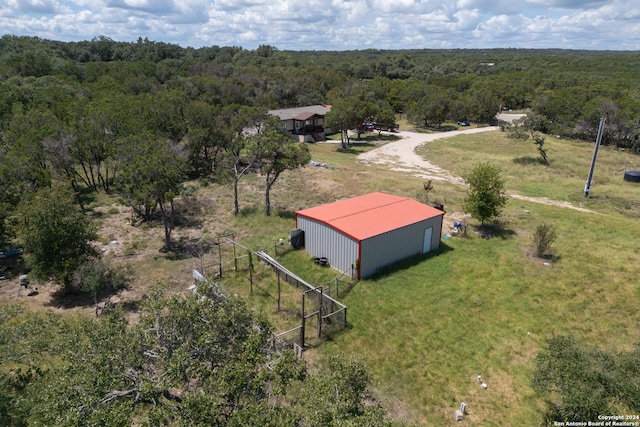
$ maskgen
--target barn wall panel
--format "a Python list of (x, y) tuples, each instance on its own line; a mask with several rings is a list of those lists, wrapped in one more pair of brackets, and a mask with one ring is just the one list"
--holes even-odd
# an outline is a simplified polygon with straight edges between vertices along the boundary
[(364, 240), (361, 244), (361, 278), (369, 277), (381, 268), (396, 262), (422, 253), (423, 248), (424, 230), (432, 226), (433, 232), (431, 242), (431, 250), (435, 250), (439, 247), (440, 239), (440, 235), (442, 216), (426, 220), (401, 228)]
[(345, 235), (325, 224), (305, 217), (298, 217), (298, 228), (305, 231), (305, 248), (308, 253), (316, 257), (326, 257), (330, 265), (339, 270), (345, 272), (350, 273), (352, 263), (356, 260), (358, 243), (353, 239)]

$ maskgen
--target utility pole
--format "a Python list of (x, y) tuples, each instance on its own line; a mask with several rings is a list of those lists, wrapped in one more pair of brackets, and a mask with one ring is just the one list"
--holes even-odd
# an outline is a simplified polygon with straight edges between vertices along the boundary
[(597, 158), (598, 151), (601, 141), (604, 129), (606, 118), (602, 117), (600, 121), (593, 155), (590, 169), (588, 178), (585, 185), (584, 191), (585, 197), (589, 197), (591, 188), (595, 165)]

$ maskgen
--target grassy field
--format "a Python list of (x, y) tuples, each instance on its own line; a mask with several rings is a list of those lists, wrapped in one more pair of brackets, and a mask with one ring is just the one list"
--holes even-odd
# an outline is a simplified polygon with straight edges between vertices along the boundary
[[(637, 266), (640, 260), (638, 209), (640, 187), (622, 180), (623, 170), (640, 167), (640, 157), (606, 148), (601, 151), (590, 198), (584, 199), (583, 189), (593, 150), (592, 144), (547, 138), (551, 166), (540, 165), (534, 144), (509, 140), (504, 133), (495, 132), (435, 141), (420, 150), (426, 158), (460, 176), (478, 162), (491, 162), (500, 166), (510, 193), (569, 202), (594, 212), (585, 212), (512, 198), (502, 215), (503, 228), (488, 239), (470, 233), (468, 238), (456, 237), (443, 240), (442, 251), (402, 263), (374, 278), (359, 282), (342, 301), (349, 307), (349, 330), (305, 352), (308, 360), (320, 360), (334, 353), (357, 354), (371, 369), (375, 378), (374, 391), (397, 421), (418, 425), (455, 425), (452, 414), (462, 401), (468, 404), (466, 425), (498, 426), (535, 425), (540, 421), (542, 402), (530, 387), (534, 357), (552, 333), (573, 334), (584, 344), (612, 350), (627, 350), (640, 341), (638, 303), (640, 297)], [(290, 199), (284, 205), (297, 209), (371, 191), (385, 191), (418, 198), (423, 183), (420, 179), (391, 172), (376, 166), (363, 166), (354, 159), (359, 152), (376, 147), (371, 143), (355, 144), (349, 153), (336, 153), (335, 146), (324, 144), (311, 146), (314, 160), (331, 165), (288, 175), (277, 200)], [(555, 260), (547, 264), (531, 256), (531, 233), (541, 221), (554, 225), (558, 235)], [(303, 252), (290, 252), (280, 260), (311, 283), (321, 284), (331, 279), (326, 270), (318, 270)], [(445, 202), (448, 217), (459, 215), (465, 189), (453, 184), (436, 182), (432, 196)], [(483, 391), (476, 380), (480, 374), (489, 387)], [(268, 312), (269, 302), (262, 299), (262, 310)], [(310, 187), (309, 194), (291, 191)]]
[[(546, 137), (551, 166), (540, 165), (534, 143), (509, 140), (503, 132), (491, 132), (434, 141), (421, 149), (423, 156), (459, 176), (481, 161), (499, 165), (510, 193), (565, 201), (592, 211), (587, 212), (511, 198), (500, 220), (504, 227), (485, 239), (470, 231), (468, 237), (443, 238), (441, 251), (403, 262), (371, 279), (358, 282), (342, 300), (348, 307), (350, 328), (327, 341), (313, 346), (304, 353), (307, 360), (317, 364), (333, 353), (356, 354), (370, 367), (374, 380), (373, 391), (397, 421), (415, 425), (440, 426), (454, 425), (453, 412), (463, 400), (468, 405), (465, 425), (490, 426), (538, 425), (542, 402), (530, 388), (534, 357), (551, 333), (573, 333), (581, 343), (612, 350), (627, 350), (640, 341), (638, 267), (640, 260), (640, 186), (622, 181), (624, 169), (640, 169), (640, 156), (605, 148), (601, 150), (590, 199), (585, 199), (582, 193), (594, 145)], [(368, 140), (354, 145), (346, 152), (336, 152), (337, 144), (310, 144), (313, 159), (327, 167), (309, 167), (282, 175), (271, 194), (275, 214), (267, 219), (263, 212), (262, 178), (253, 176), (241, 181), (241, 216), (232, 216), (231, 187), (195, 182), (197, 197), (176, 203), (181, 215), (173, 238), (181, 247), (229, 233), (245, 247), (273, 252), (277, 242), (295, 228), (294, 211), (377, 190), (415, 198), (423, 197), (423, 179), (356, 162), (357, 154), (377, 147), (377, 143)], [(134, 265), (137, 276), (131, 288), (117, 297), (133, 309), (158, 279), (175, 292), (184, 292), (191, 283), (191, 269), (204, 267), (206, 273), (215, 273), (216, 249), (199, 259), (188, 252), (160, 253), (163, 241), (162, 225), (131, 227), (129, 210), (112, 199), (99, 197), (89, 206), (100, 225), (100, 239), (106, 259)], [(279, 332), (298, 324), (299, 294), (295, 288), (282, 287), (281, 312), (277, 312), (275, 275), (258, 265), (252, 293), (247, 274), (225, 274), (222, 283), (229, 291), (243, 296), (254, 309), (270, 318)], [(312, 284), (327, 284), (340, 273), (316, 266), (304, 251), (295, 251), (279, 257), (282, 263)], [(541, 221), (553, 225), (557, 232), (556, 257), (549, 265), (531, 256), (531, 233)], [(52, 309), (92, 315), (90, 299), (58, 301), (49, 288), (21, 301), (33, 309)], [(445, 203), (446, 221), (463, 216), (460, 207), (466, 191), (463, 186), (435, 181), (431, 198)], [(17, 283), (15, 278), (0, 283), (0, 302), (16, 301)], [(480, 374), (489, 387), (483, 391), (475, 379)]]
[[(509, 191), (523, 195), (566, 201), (595, 212), (590, 213), (512, 199), (503, 213), (504, 231), (488, 239), (477, 237), (443, 239), (443, 250), (424, 259), (411, 260), (371, 280), (360, 281), (344, 300), (348, 307), (352, 329), (313, 351), (320, 357), (337, 352), (357, 353), (375, 373), (377, 394), (396, 418), (420, 425), (454, 425), (452, 414), (463, 400), (468, 406), (467, 425), (535, 425), (540, 421), (541, 403), (530, 387), (534, 356), (552, 333), (574, 334), (582, 343), (612, 350), (628, 350), (640, 340), (637, 305), (640, 298), (637, 267), (640, 260), (639, 186), (621, 180), (625, 169), (640, 167), (639, 156), (606, 148), (600, 152), (590, 199), (584, 199), (583, 189), (593, 150), (592, 144), (546, 138), (551, 164), (548, 168), (539, 163), (534, 144), (510, 140), (503, 134), (496, 132), (436, 141), (425, 146), (420, 152), (429, 160), (460, 176), (480, 161), (495, 163), (502, 169)], [(531, 232), (541, 222), (549, 223), (557, 229), (556, 258), (549, 266), (531, 256)], [(402, 177), (376, 170), (373, 189), (415, 196), (420, 183), (410, 177)], [(445, 196), (448, 215), (456, 213), (464, 196), (464, 189), (437, 182), (435, 192)], [(331, 163), (331, 153), (318, 146), (313, 155)], [(483, 392), (476, 381), (478, 374), (489, 384)]]
[[(503, 214), (504, 231), (489, 239), (476, 237), (443, 239), (443, 251), (423, 259), (410, 261), (381, 276), (358, 283), (344, 300), (349, 307), (350, 330), (313, 351), (320, 357), (337, 352), (356, 353), (374, 370), (377, 393), (396, 418), (421, 425), (454, 425), (452, 413), (463, 400), (468, 406), (467, 424), (474, 425), (536, 425), (540, 419), (542, 401), (530, 389), (533, 359), (551, 333), (574, 334), (586, 344), (614, 350), (629, 350), (640, 338), (636, 325), (640, 319), (634, 301), (638, 301), (637, 265), (640, 260), (639, 187), (622, 180), (624, 170), (640, 168), (639, 156), (607, 148), (600, 151), (590, 198), (585, 199), (583, 191), (594, 145), (548, 137), (546, 141), (551, 165), (541, 165), (533, 143), (509, 140), (503, 133), (495, 132), (435, 141), (422, 148), (421, 155), (459, 176), (481, 161), (499, 165), (511, 193), (568, 202), (594, 212), (586, 212), (516, 199), (510, 201)], [(556, 258), (549, 266), (531, 256), (531, 233), (541, 221), (552, 225), (557, 229)], [(399, 182), (394, 174), (375, 169), (375, 177), (362, 192), (379, 189), (415, 197), (422, 183), (404, 175)], [(459, 211), (465, 189), (437, 181), (433, 194), (444, 200), (449, 216)], [(330, 163), (332, 154), (317, 146), (314, 155)], [(481, 390), (476, 377), (480, 374), (490, 387), (485, 391)]]
[[(528, 213), (519, 212), (505, 225), (517, 233), (503, 238), (456, 238), (443, 240), (444, 250), (425, 259), (408, 262), (379, 277), (359, 283), (345, 299), (353, 328), (317, 351), (358, 353), (375, 372), (380, 395), (398, 399), (409, 412), (397, 414), (422, 425), (453, 425), (451, 413), (464, 400), (469, 406), (469, 421), (478, 425), (533, 425), (539, 414), (538, 403), (530, 387), (533, 366), (532, 359), (550, 333), (574, 334), (586, 343), (609, 349), (628, 350), (639, 340), (637, 302), (639, 298), (637, 265), (640, 260), (637, 241), (640, 225), (634, 220), (612, 218), (621, 228), (612, 228), (601, 214), (588, 214), (533, 204)], [(543, 219), (558, 229), (557, 252), (559, 259), (548, 266), (529, 257), (528, 229)], [(481, 392), (476, 376), (480, 374), (490, 387)], [(516, 213), (520, 208), (509, 205)]]
[(459, 176), (479, 162), (492, 162), (500, 167), (509, 189), (524, 195), (536, 197), (546, 197), (556, 200), (567, 201), (579, 206), (604, 212), (614, 210), (625, 216), (640, 218), (640, 186), (623, 181), (624, 170), (640, 168), (640, 160), (637, 155), (603, 146), (599, 151), (590, 198), (584, 198), (584, 188), (593, 153), (593, 145), (582, 142), (558, 139), (550, 136), (545, 137), (545, 147), (548, 151), (550, 166), (544, 166), (533, 142), (508, 139), (505, 134), (487, 133), (442, 140), (422, 147), (420, 151), (421, 155)]

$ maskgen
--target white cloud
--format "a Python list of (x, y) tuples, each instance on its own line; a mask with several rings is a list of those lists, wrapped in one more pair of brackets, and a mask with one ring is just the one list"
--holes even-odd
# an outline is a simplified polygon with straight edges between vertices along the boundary
[(26, 13), (44, 14), (46, 15), (53, 14), (61, 10), (57, 1), (53, 0), (8, 0), (8, 7), (15, 10)]
[(302, 2), (291, 0), (6, 0), (0, 7), (0, 27), (5, 34), (28, 35), (57, 40), (87, 40), (101, 34), (116, 40), (131, 41), (140, 37), (188, 46), (233, 45), (252, 49), (261, 44), (270, 44), (282, 49), (306, 50), (321, 49), (339, 50), (372, 48), (391, 49), (430, 48), (487, 48), (494, 47), (598, 49), (636, 50), (640, 48), (640, 3), (635, 0), (426, 0), (309, 0)]
[(109, 0), (106, 5), (108, 7), (135, 11), (139, 11), (162, 16), (173, 14), (175, 11), (175, 3), (171, 0), (156, 0), (152, 1), (148, 0)]

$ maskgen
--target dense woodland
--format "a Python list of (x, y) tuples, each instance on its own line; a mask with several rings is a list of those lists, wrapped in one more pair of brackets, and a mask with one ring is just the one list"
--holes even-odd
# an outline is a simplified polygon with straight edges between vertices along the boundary
[[(229, 180), (243, 173), (243, 167), (269, 150), (255, 142), (248, 159), (242, 130), (262, 123), (267, 109), (319, 104), (334, 104), (338, 107), (329, 121), (338, 129), (355, 125), (358, 120), (382, 118), (400, 114), (419, 127), (440, 127), (443, 123), (464, 120), (493, 124), (497, 109), (530, 110), (530, 128), (536, 131), (594, 141), (600, 117), (607, 116), (608, 127), (603, 142), (640, 152), (640, 83), (637, 72), (640, 65), (640, 54), (633, 52), (609, 52), (505, 49), (493, 50), (446, 50), (307, 52), (280, 51), (268, 45), (251, 51), (236, 47), (209, 47), (197, 49), (140, 39), (134, 43), (116, 42), (104, 36), (83, 42), (65, 43), (25, 37), (5, 36), (0, 39), (0, 180), (0, 217), (5, 219), (26, 195), (59, 179), (73, 186), (74, 190), (117, 191), (135, 208), (141, 219), (149, 219), (158, 208), (170, 216), (172, 194), (176, 193), (182, 178), (206, 176)], [(149, 173), (145, 168), (155, 170), (154, 182), (144, 182)], [(6, 228), (0, 229), (0, 242), (7, 242)], [(339, 114), (358, 110), (357, 117)], [(167, 243), (171, 225), (167, 224)]]
[[(188, 48), (142, 39), (130, 44), (105, 38), (69, 43), (5, 35), (0, 41), (0, 251), (21, 244), (33, 278), (54, 281), (70, 292), (95, 292), (107, 277), (111, 287), (121, 286), (126, 273), (95, 264), (96, 252), (86, 242), (96, 235), (80, 210), (87, 194), (104, 192), (117, 195), (136, 212), (132, 221), (163, 221), (167, 250), (171, 246), (173, 199), (187, 191), (181, 184), (191, 178), (233, 183), (236, 215), (238, 182), (246, 174), (259, 172), (264, 179), (266, 215), (270, 215), (269, 192), (281, 172), (308, 162), (306, 146), (287, 139), (265, 112), (270, 109), (319, 104), (336, 106), (327, 118), (336, 130), (352, 129), (359, 121), (403, 117), (419, 129), (437, 129), (465, 120), (480, 124), (494, 124), (498, 109), (528, 111), (528, 129), (593, 142), (601, 116), (609, 123), (602, 142), (640, 153), (640, 52), (497, 49), (488, 50), (324, 51), (282, 51), (267, 45), (252, 51), (237, 47)], [(121, 311), (108, 309), (101, 319), (65, 323), (59, 316), (41, 315), (25, 320), (18, 305), (0, 309), (0, 379), (0, 425), (129, 425), (136, 420), (142, 425), (383, 425), (381, 408), (366, 401), (367, 372), (356, 362), (334, 360), (333, 377), (310, 377), (290, 354), (275, 356), (266, 351), (270, 326), (253, 317), (241, 302), (218, 296), (203, 302), (194, 297), (170, 299), (159, 294), (143, 307), (139, 325), (129, 329)], [(224, 335), (229, 312), (238, 326)], [(190, 318), (213, 326), (194, 331)], [(291, 395), (286, 394), (293, 383), (299, 388)], [(61, 338), (54, 343), (46, 338), (52, 334)], [(83, 270), (84, 284), (74, 273)]]

